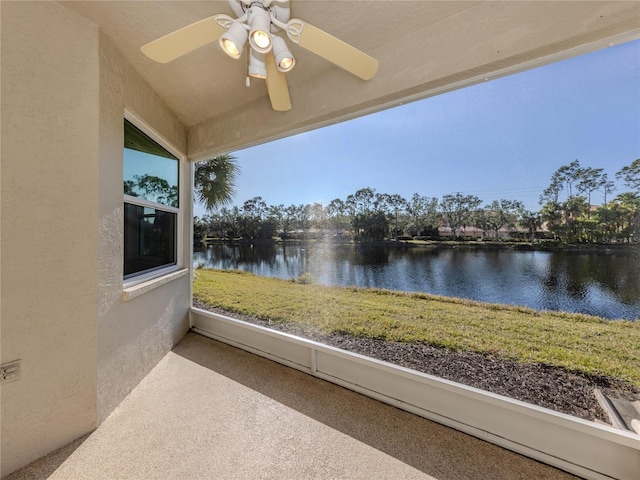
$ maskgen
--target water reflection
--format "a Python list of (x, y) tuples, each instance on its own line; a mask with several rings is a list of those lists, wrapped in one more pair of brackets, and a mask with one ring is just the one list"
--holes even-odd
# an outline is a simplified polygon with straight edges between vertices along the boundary
[(240, 246), (214, 245), (194, 252), (194, 264), (202, 263), (209, 268), (246, 270), (260, 275), (289, 279), (308, 271), (324, 285), (362, 286), (428, 293), (474, 299), (489, 302), (527, 306), (533, 308), (587, 313), (608, 318), (640, 319), (640, 260), (638, 256), (615, 255), (602, 253), (538, 252), (499, 250), (403, 248), (389, 248), (367, 245), (341, 245), (318, 244), (314, 245), (244, 245)]

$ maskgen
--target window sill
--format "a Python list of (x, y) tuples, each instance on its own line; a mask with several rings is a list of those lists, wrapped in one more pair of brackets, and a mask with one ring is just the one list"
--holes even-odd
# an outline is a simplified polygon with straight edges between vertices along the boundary
[(168, 283), (184, 276), (189, 272), (189, 269), (183, 268), (148, 280), (131, 286), (125, 286), (123, 289), (122, 298), (123, 302), (127, 302), (152, 290)]

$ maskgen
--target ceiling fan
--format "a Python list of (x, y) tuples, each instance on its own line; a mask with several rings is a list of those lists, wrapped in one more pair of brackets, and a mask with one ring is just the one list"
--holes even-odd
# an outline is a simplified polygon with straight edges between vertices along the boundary
[(250, 77), (265, 79), (272, 108), (277, 111), (287, 111), (292, 108), (285, 74), (295, 66), (295, 59), (289, 50), (283, 37), (277, 34), (285, 32), (290, 41), (322, 57), (363, 80), (370, 80), (377, 71), (378, 61), (363, 52), (322, 30), (299, 19), (290, 19), (289, 0), (228, 0), (237, 19), (224, 14), (216, 14), (175, 31), (142, 46), (141, 51), (148, 57), (160, 63), (168, 63), (198, 48), (218, 40), (220, 46), (225, 53), (236, 60), (241, 57), (244, 47), (248, 43), (248, 66), (247, 87)]

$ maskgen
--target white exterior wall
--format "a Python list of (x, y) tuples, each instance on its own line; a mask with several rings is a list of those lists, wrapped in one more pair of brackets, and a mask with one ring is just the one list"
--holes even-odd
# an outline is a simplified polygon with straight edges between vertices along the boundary
[[(124, 303), (123, 299), (122, 268), (123, 237), (122, 138), (124, 108), (135, 114), (180, 151), (185, 151), (185, 129), (91, 23), (53, 2), (1, 2), (1, 89), (2, 96), (1, 195), (1, 263), (0, 358), (2, 363), (21, 358), (21, 379), (0, 386), (1, 414), (1, 477), (93, 430), (107, 416), (188, 329), (189, 275), (183, 276)], [(191, 213), (188, 200), (184, 218), (186, 226)], [(183, 164), (183, 178), (189, 177)]]

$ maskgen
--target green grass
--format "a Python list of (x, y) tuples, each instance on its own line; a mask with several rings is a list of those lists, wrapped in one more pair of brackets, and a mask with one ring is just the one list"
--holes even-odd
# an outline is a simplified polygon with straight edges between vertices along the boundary
[(399, 342), (418, 342), (455, 350), (471, 351), (526, 362), (536, 362), (591, 376), (613, 376), (640, 386), (640, 322), (606, 320), (591, 316), (558, 312), (542, 312), (522, 307), (503, 306), (447, 297), (360, 288), (329, 287), (268, 278), (236, 271), (222, 271), (197, 269), (194, 284), (194, 299), (224, 310), (257, 317), (274, 322), (286, 322), (328, 333), (334, 332)]

